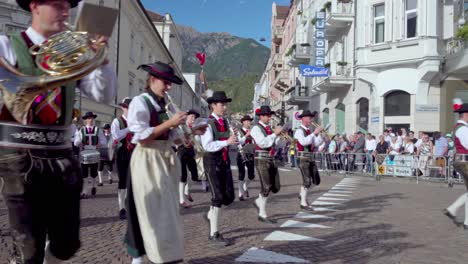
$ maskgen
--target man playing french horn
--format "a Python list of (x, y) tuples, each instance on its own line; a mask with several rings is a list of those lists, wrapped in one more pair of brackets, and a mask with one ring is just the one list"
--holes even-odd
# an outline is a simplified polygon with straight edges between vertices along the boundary
[[(115, 74), (110, 65), (100, 65), (100, 61), (95, 67), (89, 69), (90, 74), (76, 77), (83, 79), (78, 83), (73, 81), (59, 87), (45, 87), (42, 94), (34, 96), (32, 105), (21, 112), (9, 102), (5, 92), (10, 91), (13, 84), (8, 84), (9, 78), (1, 76), (5, 81), (0, 84), (2, 95), (0, 102), (0, 177), (3, 181), (2, 193), (7, 207), (15, 250), (15, 263), (59, 263), (72, 257), (80, 246), (79, 233), (80, 211), (80, 194), (82, 182), (80, 175), (79, 164), (72, 152), (70, 129), (72, 118), (75, 87), (90, 98), (102, 102), (110, 102), (115, 94)], [(32, 24), (26, 31), (0, 36), (0, 55), (19, 72), (32, 76), (44, 75), (43, 71), (38, 67), (29, 51), (29, 47), (42, 43), (53, 35), (65, 30), (64, 22), (68, 20), (70, 9), (76, 6), (80, 0), (17, 0), (18, 5), (32, 14)], [(92, 48), (94, 52), (99, 53), (107, 48), (100, 44), (107, 42), (106, 38), (100, 38)], [(4, 74), (11, 67), (4, 63), (1, 70)], [(16, 118), (24, 115), (24, 119)], [(3, 89), (9, 85), (10, 89)], [(46, 244), (46, 237), (50, 240)]]
[(312, 155), (313, 154), (314, 146), (320, 145), (323, 141), (320, 135), (322, 128), (318, 127), (311, 133), (310, 126), (315, 115), (308, 110), (306, 110), (298, 116), (301, 120), (301, 126), (294, 132), (294, 137), (297, 141), (297, 147), (299, 162), (299, 167), (301, 171), (303, 183), (300, 190), (300, 208), (306, 210), (314, 210), (308, 203), (307, 198), (308, 190), (314, 185), (320, 185), (320, 178), (318, 170)]

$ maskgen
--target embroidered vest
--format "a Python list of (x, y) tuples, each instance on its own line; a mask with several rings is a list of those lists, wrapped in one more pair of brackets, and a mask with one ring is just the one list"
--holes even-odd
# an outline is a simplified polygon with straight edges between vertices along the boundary
[[(267, 137), (267, 136), (272, 134), (272, 131), (267, 132), (264, 126), (259, 124), (260, 125), (257, 125), (260, 129), (264, 136)], [(266, 148), (260, 148), (257, 144), (256, 146), (256, 150), (262, 150), (271, 151), (273, 148), (273, 146)]]
[(454, 143), (457, 155), (458, 154), (468, 154), (468, 150), (462, 145), (460, 139), (456, 136), (456, 132), (459, 128), (463, 127), (467, 127), (467, 126), (461, 123), (456, 123), (453, 130), (453, 134), (455, 138)]
[[(168, 120), (169, 120), (169, 118), (163, 106), (160, 108), (164, 110), (157, 111), (155, 107), (148, 96), (144, 95), (143, 96), (143, 97), (150, 111), (150, 124), (149, 122), (150, 127), (154, 127), (159, 125)], [(157, 138), (154, 140), (168, 140), (169, 138), (169, 131), (168, 131)]]
[[(252, 136), (249, 135), (246, 139), (244, 145), (249, 144), (254, 144), (253, 141), (254, 143)], [(239, 131), (243, 137), (244, 135), (245, 137), (246, 132), (242, 129), (240, 129)]]
[[(23, 35), (27, 35), (23, 32), (19, 33), (16, 33), (9, 35), (12, 47), (17, 59), (17, 63), (16, 68), (21, 72), (27, 75), (36, 76), (44, 74), (35, 64), (33, 56), (29, 53), (29, 49), (28, 44), (23, 36)], [(74, 103), (75, 92), (76, 82), (72, 82), (67, 84), (61, 88), (61, 115), (55, 123), (57, 125), (70, 125), (72, 121), (72, 115)], [(12, 121), (13, 119), (4, 105), (4, 109), (1, 110), (0, 120), (7, 120)], [(34, 115), (32, 122), (36, 124), (41, 124), (38, 120), (34, 119)]]
[[(85, 126), (81, 128), (82, 140), (83, 145), (90, 145), (94, 146), (98, 145), (99, 141), (99, 128), (95, 126), (94, 125), (91, 133), (89, 133), (87, 127)], [(90, 139), (91, 137), (91, 142), (89, 141)]]
[[(312, 150), (311, 145), (304, 146), (299, 143), (299, 141), (296, 142), (298, 151), (300, 151), (311, 152)], [(307, 130), (302, 127), (299, 127), (303, 132), (305, 136), (306, 137), (310, 135), (311, 134), (310, 130)]]
[(222, 129), (221, 125), (218, 122), (215, 118), (214, 116), (210, 115), (209, 118), (208, 124), (209, 124), (213, 132), (213, 140), (216, 141), (222, 141), (226, 140), (230, 137), (230, 133), (228, 123), (227, 125), (226, 119), (223, 118), (224, 127), (224, 131), (221, 131)]

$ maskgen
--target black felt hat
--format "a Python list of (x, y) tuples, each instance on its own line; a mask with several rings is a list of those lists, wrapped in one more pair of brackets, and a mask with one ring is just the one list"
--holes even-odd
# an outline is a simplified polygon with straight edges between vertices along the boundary
[(195, 119), (196, 118), (200, 117), (200, 114), (196, 111), (193, 109), (189, 109), (191, 110), (187, 111), (187, 115), (195, 115)]
[(317, 113), (316, 111), (312, 112), (310, 110), (306, 110), (304, 111), (299, 115), (298, 116), (299, 118), (308, 117), (306, 116), (315, 117)]
[(272, 111), (270, 107), (266, 105), (265, 105), (263, 106), (262, 106), (258, 109), (256, 111), (256, 115), (260, 116), (263, 115), (271, 115), (275, 114), (275, 111)]
[(109, 129), (112, 127), (110, 125), (106, 123), (103, 127), (103, 129)]
[(232, 99), (227, 97), (225, 92), (223, 91), (215, 91), (211, 97), (207, 98), (207, 102), (210, 104), (212, 103), (216, 103), (220, 102), (222, 103), (231, 102), (232, 100)]
[(119, 105), (120, 106), (126, 108), (128, 108), (130, 103), (131, 103), (132, 99), (129, 97), (125, 97)]
[[(29, 5), (34, 0), (16, 0), (17, 4), (23, 9), (29, 12), (31, 12)], [(81, 0), (68, 0), (69, 4), (70, 2), (70, 7), (72, 8), (76, 7)]]
[(93, 118), (94, 118), (94, 119), (98, 116), (92, 112), (86, 112), (86, 114), (81, 118), (84, 120), (91, 118)]
[(140, 65), (137, 69), (141, 69), (149, 73), (155, 77), (161, 79), (174, 83), (179, 85), (183, 83), (183, 80), (175, 74), (175, 71), (173, 67), (166, 63), (165, 63), (158, 61), (154, 62), (156, 63), (148, 64), (144, 64)]
[(253, 118), (249, 115), (245, 115), (241, 118), (240, 122), (241, 120), (241, 123), (245, 121), (253, 121)]

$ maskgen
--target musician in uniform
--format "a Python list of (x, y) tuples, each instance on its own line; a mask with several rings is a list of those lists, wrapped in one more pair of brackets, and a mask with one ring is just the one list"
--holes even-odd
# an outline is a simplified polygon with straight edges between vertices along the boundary
[(118, 177), (118, 195), (119, 217), (121, 219), (126, 219), (125, 199), (127, 195), (127, 187), (129, 168), (130, 161), (132, 152), (135, 146), (131, 141), (133, 133), (129, 131), (127, 120), (128, 114), (128, 109), (131, 102), (131, 98), (125, 97), (119, 105), (122, 111), (122, 115), (119, 117), (114, 119), (111, 125), (111, 132), (113, 140), (113, 146), (116, 147), (116, 161)]
[[(82, 118), (86, 124), (78, 130), (75, 139), (74, 145), (81, 148), (80, 156), (81, 162), (81, 169), (83, 181), (83, 188), (81, 196), (83, 198), (87, 198), (90, 193), (94, 196), (96, 193), (96, 178), (98, 175), (98, 167), (100, 158), (100, 154), (97, 149), (106, 145), (107, 143), (106, 139), (101, 129), (93, 124), (97, 115), (92, 112), (87, 112)], [(89, 180), (91, 180), (91, 186), (89, 184)], [(87, 178), (91, 176), (91, 179)]]
[[(254, 169), (254, 156), (255, 146), (252, 138), (250, 134), (251, 124), (253, 118), (248, 115), (246, 115), (241, 118), (242, 127), (239, 131), (239, 142), (242, 146), (243, 155), (239, 150), (237, 157), (237, 164), (239, 176), (238, 180), (238, 193), (240, 201), (244, 201), (244, 195), (247, 199), (249, 196), (248, 187), (249, 181), (253, 180), (255, 176)], [(245, 180), (246, 168), (247, 167), (248, 178)]]
[[(45, 144), (36, 142), (33, 137), (23, 138), (13, 138), (1, 133), (0, 142), (0, 176), (3, 181), (2, 193), (8, 211), (12, 237), (15, 249), (15, 263), (56, 263), (71, 258), (80, 246), (79, 234), (80, 212), (79, 201), (82, 182), (79, 169), (79, 163), (74, 157), (72, 150), (70, 127), (72, 121), (73, 103), (75, 87), (79, 88), (82, 93), (95, 100), (107, 103), (111, 101), (115, 92), (115, 75), (110, 65), (103, 65), (85, 77), (78, 83), (74, 82), (47, 92), (33, 99), (35, 103), (28, 109), (30, 120), (26, 125), (20, 125), (13, 117), (5, 102), (8, 98), (0, 97), (0, 125), (3, 132), (13, 128), (17, 134), (36, 135), (43, 133), (49, 136)], [(70, 9), (78, 4), (79, 0), (44, 1), (32, 0), (16, 0), (20, 7), (32, 14), (32, 24), (26, 31), (0, 36), (0, 56), (24, 74), (37, 76), (44, 74), (37, 67), (28, 50), (33, 44), (41, 44), (49, 37), (64, 30), (63, 21), (67, 21)], [(107, 39), (101, 38), (98, 42), (104, 43)], [(57, 97), (61, 99), (52, 104)], [(46, 236), (49, 240), (46, 247)], [(51, 141), (55, 137), (55, 143)]]
[(103, 182), (102, 178), (104, 169), (107, 165), (107, 173), (109, 185), (113, 183), (113, 181), (112, 177), (114, 158), (109, 156), (109, 144), (112, 144), (113, 140), (110, 130), (110, 125), (106, 123), (103, 127), (103, 132), (104, 136), (106, 139), (106, 145), (101, 146), (99, 149), (100, 154), (100, 158), (98, 170), (98, 182), (99, 180), (98, 186), (103, 186)]
[(205, 219), (209, 224), (210, 232), (209, 237), (209, 241), (220, 246), (227, 246), (231, 245), (231, 241), (223, 237), (218, 230), (218, 225), (219, 213), (222, 205), (227, 206), (233, 202), (235, 197), (229, 155), (229, 145), (237, 144), (237, 138), (235, 134), (230, 133), (228, 122), (224, 116), (227, 109), (227, 104), (233, 100), (227, 97), (224, 91), (215, 91), (212, 96), (206, 99), (212, 111), (209, 117), (209, 126), (205, 133), (201, 137), (202, 146), (205, 152), (204, 157), (204, 164), (208, 174), (208, 180), (210, 185), (212, 196), (210, 209), (208, 213), (204, 215)]
[(255, 166), (261, 185), (261, 191), (258, 198), (255, 200), (254, 205), (258, 211), (258, 220), (267, 223), (276, 223), (276, 221), (268, 217), (266, 211), (266, 205), (270, 192), (275, 193), (279, 192), (280, 188), (280, 180), (278, 170), (278, 166), (274, 159), (274, 144), (277, 142), (282, 131), (282, 126), (277, 126), (273, 131), (269, 124), (274, 113), (269, 106), (262, 106), (255, 112), (259, 117), (259, 121), (257, 125), (252, 128), (251, 135), (256, 145), (255, 158)]
[[(195, 160), (196, 153), (194, 147), (192, 143), (189, 142), (184, 144), (180, 144), (177, 149), (177, 153), (181, 163), (181, 176), (179, 184), (179, 202), (181, 207), (186, 208), (190, 207), (187, 201), (192, 202), (194, 201), (190, 194), (190, 188), (187, 179), (187, 168), (190, 172), (192, 181), (196, 182), (200, 181), (198, 177), (197, 164)], [(192, 109), (187, 112), (186, 124), (190, 129), (194, 121), (201, 115), (196, 111)]]
[[(459, 119), (454, 127), (453, 133), (455, 141), (455, 147), (456, 151), (455, 160), (453, 164), (454, 169), (463, 176), (466, 188), (468, 189), (468, 103), (462, 103), (460, 99), (455, 99), (454, 104), (455, 112), (459, 113)], [(468, 192), (466, 192), (459, 197), (454, 203), (444, 210), (444, 214), (454, 221), (455, 224), (459, 226), (463, 226), (465, 230), (468, 230)], [(463, 206), (465, 206), (465, 219), (463, 224), (457, 222), (456, 219), (457, 211)]]
[(294, 137), (297, 141), (297, 146), (299, 162), (299, 166), (302, 176), (302, 185), (300, 191), (300, 208), (306, 210), (313, 210), (307, 200), (308, 190), (314, 185), (320, 185), (320, 178), (318, 170), (312, 155), (315, 145), (319, 146), (323, 141), (320, 135), (321, 128), (316, 127), (312, 134), (310, 128), (315, 114), (310, 112), (309, 110), (306, 110), (298, 116), (301, 120), (301, 126), (294, 132)]
[(137, 68), (148, 72), (146, 92), (133, 98), (128, 110), (128, 126), (133, 135), (132, 142), (136, 145), (131, 158), (127, 200), (128, 220), (126, 240), (128, 252), (134, 259), (133, 263), (143, 263), (142, 255), (146, 254), (149, 260), (154, 263), (175, 263), (183, 260), (184, 253), (182, 220), (180, 216), (177, 193), (177, 184), (179, 180), (180, 163), (172, 147), (172, 143), (179, 144), (174, 137), (179, 130), (175, 128), (184, 123), (186, 118), (186, 112), (166, 113), (166, 102), (165, 95), (172, 87), (172, 82), (179, 85), (183, 83), (170, 65), (162, 62), (155, 63), (141, 65)]

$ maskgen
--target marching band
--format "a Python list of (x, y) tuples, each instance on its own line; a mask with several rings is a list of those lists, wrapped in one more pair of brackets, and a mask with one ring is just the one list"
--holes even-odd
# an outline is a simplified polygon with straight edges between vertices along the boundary
[[(302, 121), (291, 139), (283, 126), (270, 127), (274, 113), (268, 105), (262, 105), (255, 113), (255, 118), (245, 114), (240, 120), (240, 126), (236, 127), (229, 121), (227, 113), (228, 105), (232, 100), (224, 91), (216, 91), (206, 98), (211, 111), (204, 126), (193, 126), (202, 115), (194, 108), (184, 112), (175, 107), (168, 93), (174, 84), (180, 85), (183, 81), (170, 64), (157, 61), (137, 67), (147, 73), (147, 85), (143, 93), (133, 98), (125, 97), (119, 106), (123, 114), (101, 128), (95, 125), (96, 113), (88, 112), (80, 118), (85, 122), (80, 128), (78, 122), (80, 114), (73, 109), (73, 96), (67, 86), (75, 85), (91, 98), (107, 102), (114, 97), (116, 75), (104, 62), (79, 79), (72, 79), (35, 97), (30, 109), (25, 109), (27, 120), (18, 120), (9, 105), (0, 101), (0, 124), (23, 133), (51, 131), (62, 135), (64, 139), (60, 144), (38, 144), (34, 142), (6, 142), (13, 148), (0, 150), (0, 177), (4, 178), (3, 195), (9, 212), (17, 263), (58, 263), (71, 258), (80, 247), (79, 232), (80, 200), (97, 195), (97, 187), (103, 187), (104, 168), (107, 167), (108, 184), (113, 184), (112, 173), (115, 165), (118, 173), (117, 197), (119, 218), (127, 222), (125, 242), (133, 263), (143, 263), (143, 255), (155, 263), (176, 263), (184, 260), (184, 234), (180, 208), (189, 208), (194, 201), (190, 193), (188, 171), (193, 182), (201, 182), (204, 191), (211, 190), (211, 201), (208, 212), (202, 214), (208, 225), (208, 243), (224, 247), (232, 245), (232, 241), (224, 237), (219, 229), (221, 209), (232, 204), (236, 196), (231, 168), (230, 147), (237, 146), (235, 154), (238, 172), (238, 200), (243, 201), (250, 198), (248, 186), (257, 173), (261, 189), (252, 204), (258, 211), (257, 221), (273, 225), (277, 222), (267, 214), (267, 201), (282, 188), (274, 150), (282, 139), (296, 145), (302, 179), (299, 194), (299, 207), (303, 210), (314, 211), (307, 198), (310, 188), (320, 185), (320, 175), (312, 153), (324, 143), (321, 134), (324, 129), (313, 122), (316, 113), (306, 110), (298, 116)], [(17, 0), (20, 7), (32, 13), (32, 25), (24, 32), (0, 37), (0, 55), (22, 73), (34, 76), (43, 74), (28, 51), (31, 46), (43, 43), (49, 37), (64, 30), (59, 24), (50, 22), (45, 17), (75, 7), (80, 0), (57, 1), (46, 10), (44, 2), (32, 0)], [(466, 160), (468, 153), (468, 103), (455, 110), (461, 116), (453, 131), (458, 158), (454, 163), (455, 169), (468, 181), (468, 164)], [(454, 221), (458, 209), (465, 205), (465, 220), (463, 227), (468, 230), (468, 193), (465, 193), (443, 212)]]

